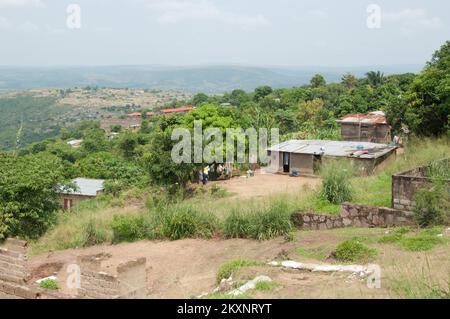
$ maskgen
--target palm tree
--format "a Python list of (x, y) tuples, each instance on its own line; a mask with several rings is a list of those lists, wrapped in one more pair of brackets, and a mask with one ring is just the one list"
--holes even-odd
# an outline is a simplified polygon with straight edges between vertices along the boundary
[(366, 77), (368, 84), (375, 87), (380, 85), (385, 82), (385, 78), (383, 73), (379, 71), (375, 72), (376, 71), (371, 71), (367, 73), (366, 72)]

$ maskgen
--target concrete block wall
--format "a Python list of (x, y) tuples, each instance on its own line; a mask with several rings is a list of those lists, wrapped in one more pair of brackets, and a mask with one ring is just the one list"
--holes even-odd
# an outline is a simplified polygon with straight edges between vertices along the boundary
[(79, 297), (83, 298), (106, 299), (132, 299), (145, 298), (147, 295), (147, 283), (146, 260), (144, 257), (121, 264), (117, 268), (117, 274), (109, 274), (102, 271), (101, 263), (110, 257), (103, 255), (93, 255), (91, 256), (84, 256), (77, 259), (81, 269), (81, 277), (79, 293)]
[[(432, 181), (430, 178), (426, 177), (428, 166), (421, 166), (408, 171), (402, 172), (397, 174), (392, 177), (392, 207), (396, 209), (406, 210), (413, 211), (416, 205), (414, 198), (416, 193), (420, 189), (431, 187)], [(445, 159), (441, 162), (450, 161), (450, 159)], [(448, 185), (450, 190), (450, 180), (448, 180)]]
[[(78, 298), (115, 299), (119, 298), (128, 299), (147, 298), (147, 281), (146, 258), (141, 258), (120, 264), (115, 270), (116, 274), (109, 274), (102, 271), (102, 262), (111, 257), (109, 255), (99, 254), (100, 255), (83, 256), (76, 259), (81, 270), (80, 282), (81, 286), (78, 290)], [(37, 284), (30, 282), (31, 277), (28, 269), (27, 260), (27, 242), (15, 239), (7, 239), (2, 247), (0, 247), (0, 295), (5, 294), (16, 298), (29, 299), (71, 299), (75, 297), (66, 295), (58, 291), (52, 291), (40, 288)]]
[(340, 216), (327, 215), (311, 212), (301, 212), (295, 215), (295, 222), (298, 227), (302, 229), (313, 230), (318, 230), (338, 228), (349, 227), (384, 227), (407, 226), (415, 225), (413, 213), (406, 211), (398, 210), (389, 208), (360, 205), (348, 203), (344, 203), (341, 208)]

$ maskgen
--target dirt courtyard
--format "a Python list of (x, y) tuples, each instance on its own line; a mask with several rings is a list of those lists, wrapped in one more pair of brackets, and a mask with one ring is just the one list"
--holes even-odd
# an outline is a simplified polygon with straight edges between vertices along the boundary
[[(406, 252), (393, 245), (377, 243), (378, 239), (385, 234), (386, 229), (366, 229), (351, 228), (319, 231), (298, 231), (293, 241), (287, 242), (283, 237), (261, 242), (252, 240), (236, 239), (227, 240), (217, 239), (208, 240), (188, 239), (176, 241), (145, 241), (115, 245), (108, 245), (54, 252), (30, 258), (29, 263), (30, 269), (35, 276), (48, 276), (57, 271), (58, 282), (63, 291), (67, 274), (66, 268), (70, 264), (76, 263), (77, 256), (103, 253), (112, 256), (104, 267), (113, 268), (123, 262), (145, 256), (148, 278), (149, 298), (191, 298), (206, 293), (211, 293), (217, 285), (216, 278), (220, 266), (229, 261), (239, 259), (250, 259), (266, 263), (275, 260), (293, 260), (302, 262), (335, 263), (327, 257), (341, 241), (356, 237), (362, 238), (379, 252), (373, 263), (380, 265), (382, 273), (382, 289), (369, 289), (365, 280), (351, 277), (342, 273), (317, 273), (305, 271), (287, 270), (268, 266), (244, 268), (232, 276), (238, 280), (248, 280), (260, 275), (267, 275), (280, 285), (277, 289), (266, 291), (257, 291), (252, 294), (253, 298), (386, 298), (399, 297), (395, 291), (396, 281), (403, 279), (404, 274), (407, 278), (415, 279), (417, 275), (428, 271), (433, 280), (447, 282), (450, 263), (448, 244), (440, 245), (428, 252)], [(40, 271), (46, 269), (47, 273)]]
[(294, 193), (306, 187), (309, 188), (314, 188), (321, 184), (320, 178), (312, 177), (291, 177), (287, 175), (277, 174), (264, 174), (257, 171), (254, 177), (236, 177), (230, 180), (214, 182), (211, 183), (212, 185), (217, 184), (236, 196), (243, 198), (258, 197), (264, 197), (279, 193)]

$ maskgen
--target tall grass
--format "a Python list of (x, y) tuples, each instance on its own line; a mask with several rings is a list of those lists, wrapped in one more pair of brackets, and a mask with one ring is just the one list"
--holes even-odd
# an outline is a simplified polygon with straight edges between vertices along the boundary
[(260, 240), (265, 240), (280, 236), (287, 235), (291, 232), (294, 227), (292, 220), (292, 211), (290, 211), (288, 206), (284, 201), (279, 201), (274, 203), (271, 207), (262, 211), (256, 211), (249, 213), (244, 213), (237, 211), (232, 212), (223, 222), (223, 230), (225, 238), (248, 238)]
[(325, 200), (333, 204), (341, 204), (352, 199), (353, 195), (353, 189), (350, 182), (354, 169), (351, 164), (349, 164), (347, 160), (327, 160), (325, 164), (322, 167), (320, 173), (323, 179), (322, 184), (322, 188), (319, 195)]

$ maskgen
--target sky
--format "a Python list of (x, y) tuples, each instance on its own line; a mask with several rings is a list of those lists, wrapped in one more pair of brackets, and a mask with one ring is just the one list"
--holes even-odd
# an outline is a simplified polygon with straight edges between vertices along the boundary
[(450, 1), (446, 0), (340, 0), (166, 0), (0, 0), (0, 66), (118, 65), (230, 65), (279, 66), (357, 66), (411, 64), (424, 64), (445, 41), (450, 40)]

